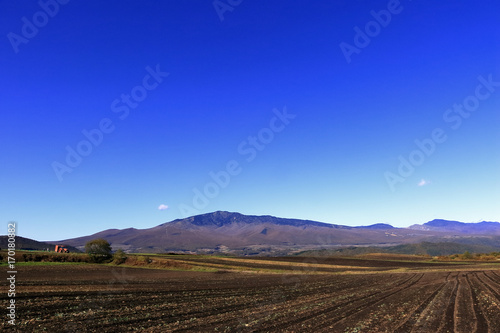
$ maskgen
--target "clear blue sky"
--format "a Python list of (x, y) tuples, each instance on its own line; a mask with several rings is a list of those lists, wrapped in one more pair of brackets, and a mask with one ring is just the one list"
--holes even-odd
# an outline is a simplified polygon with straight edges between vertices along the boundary
[(178, 1), (40, 1), (1, 1), (0, 152), (0, 220), (5, 222), (3, 234), (7, 233), (7, 221), (17, 221), (19, 235), (40, 240), (56, 240), (86, 235), (110, 228), (146, 228), (189, 215), (221, 210), (309, 219), (345, 225), (364, 225), (383, 222), (402, 227), (439, 218), (473, 222), (483, 220), (500, 221), (500, 34), (498, 1), (383, 1), (218, 1)]

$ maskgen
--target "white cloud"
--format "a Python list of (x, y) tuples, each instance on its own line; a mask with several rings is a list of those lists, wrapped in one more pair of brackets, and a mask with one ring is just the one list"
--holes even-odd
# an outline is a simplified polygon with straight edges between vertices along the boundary
[(422, 178), (418, 184), (417, 184), (419, 187), (427, 185), (431, 183), (431, 181), (423, 179)]
[(167, 205), (161, 204), (158, 208), (158, 210), (167, 210), (169, 207)]

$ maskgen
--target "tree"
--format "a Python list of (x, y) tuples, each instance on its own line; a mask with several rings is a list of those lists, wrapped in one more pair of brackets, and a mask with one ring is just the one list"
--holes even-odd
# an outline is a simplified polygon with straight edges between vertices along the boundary
[(122, 249), (118, 249), (113, 256), (113, 263), (118, 265), (123, 263), (126, 261), (127, 257)]
[(472, 255), (469, 251), (465, 251), (462, 256), (463, 259), (469, 260), (473, 258)]
[(103, 239), (96, 239), (90, 241), (86, 243), (85, 248), (86, 252), (89, 256), (92, 262), (100, 263), (110, 259), (112, 257), (111, 250), (111, 246), (109, 242)]

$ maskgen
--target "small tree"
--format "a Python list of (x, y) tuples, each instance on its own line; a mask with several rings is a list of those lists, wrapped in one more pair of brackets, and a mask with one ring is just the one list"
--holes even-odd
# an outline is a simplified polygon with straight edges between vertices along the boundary
[(469, 260), (473, 258), (472, 254), (469, 251), (465, 251), (462, 256), (463, 259)]
[(118, 265), (123, 263), (126, 261), (127, 257), (122, 249), (118, 249), (113, 256), (113, 263)]
[(96, 239), (90, 241), (86, 243), (85, 248), (86, 252), (89, 256), (92, 262), (100, 263), (110, 259), (112, 257), (111, 252), (111, 246), (109, 242), (103, 239)]
[(146, 264), (152, 263), (151, 262), (151, 260), (149, 256), (139, 256), (137, 259), (138, 262), (142, 262)]

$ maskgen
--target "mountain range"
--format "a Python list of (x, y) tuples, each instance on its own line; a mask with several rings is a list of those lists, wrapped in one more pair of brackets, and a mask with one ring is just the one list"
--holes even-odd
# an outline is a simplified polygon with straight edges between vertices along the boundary
[(281, 253), (291, 253), (308, 250), (354, 246), (391, 246), (429, 241), (434, 242), (477, 243), (500, 248), (500, 222), (465, 223), (456, 221), (435, 220), (419, 225), (413, 225), (408, 228), (396, 228), (388, 224), (380, 223), (374, 225), (353, 227), (307, 220), (280, 218), (272, 216), (256, 216), (222, 211), (218, 211), (163, 223), (153, 228), (141, 229), (130, 228), (124, 229), (109, 229), (87, 236), (53, 242), (66, 244), (82, 250), (87, 241), (98, 238), (103, 238), (109, 241), (113, 249), (120, 248), (128, 252), (158, 253), (169, 252), (211, 253), (216, 252), (229, 252), (239, 254), (262, 254), (266, 252)]
[[(50, 243), (42, 242), (20, 236), (16, 236), (16, 240), (15, 244), (17, 249), (22, 250), (27, 250), (50, 251), (55, 251), (55, 244), (61, 244), (56, 242), (52, 244)], [(0, 249), (7, 249), (9, 244), (8, 240), (8, 236), (0, 236)], [(67, 249), (71, 252), (79, 252), (79, 250), (71, 246), (67, 246)]]

